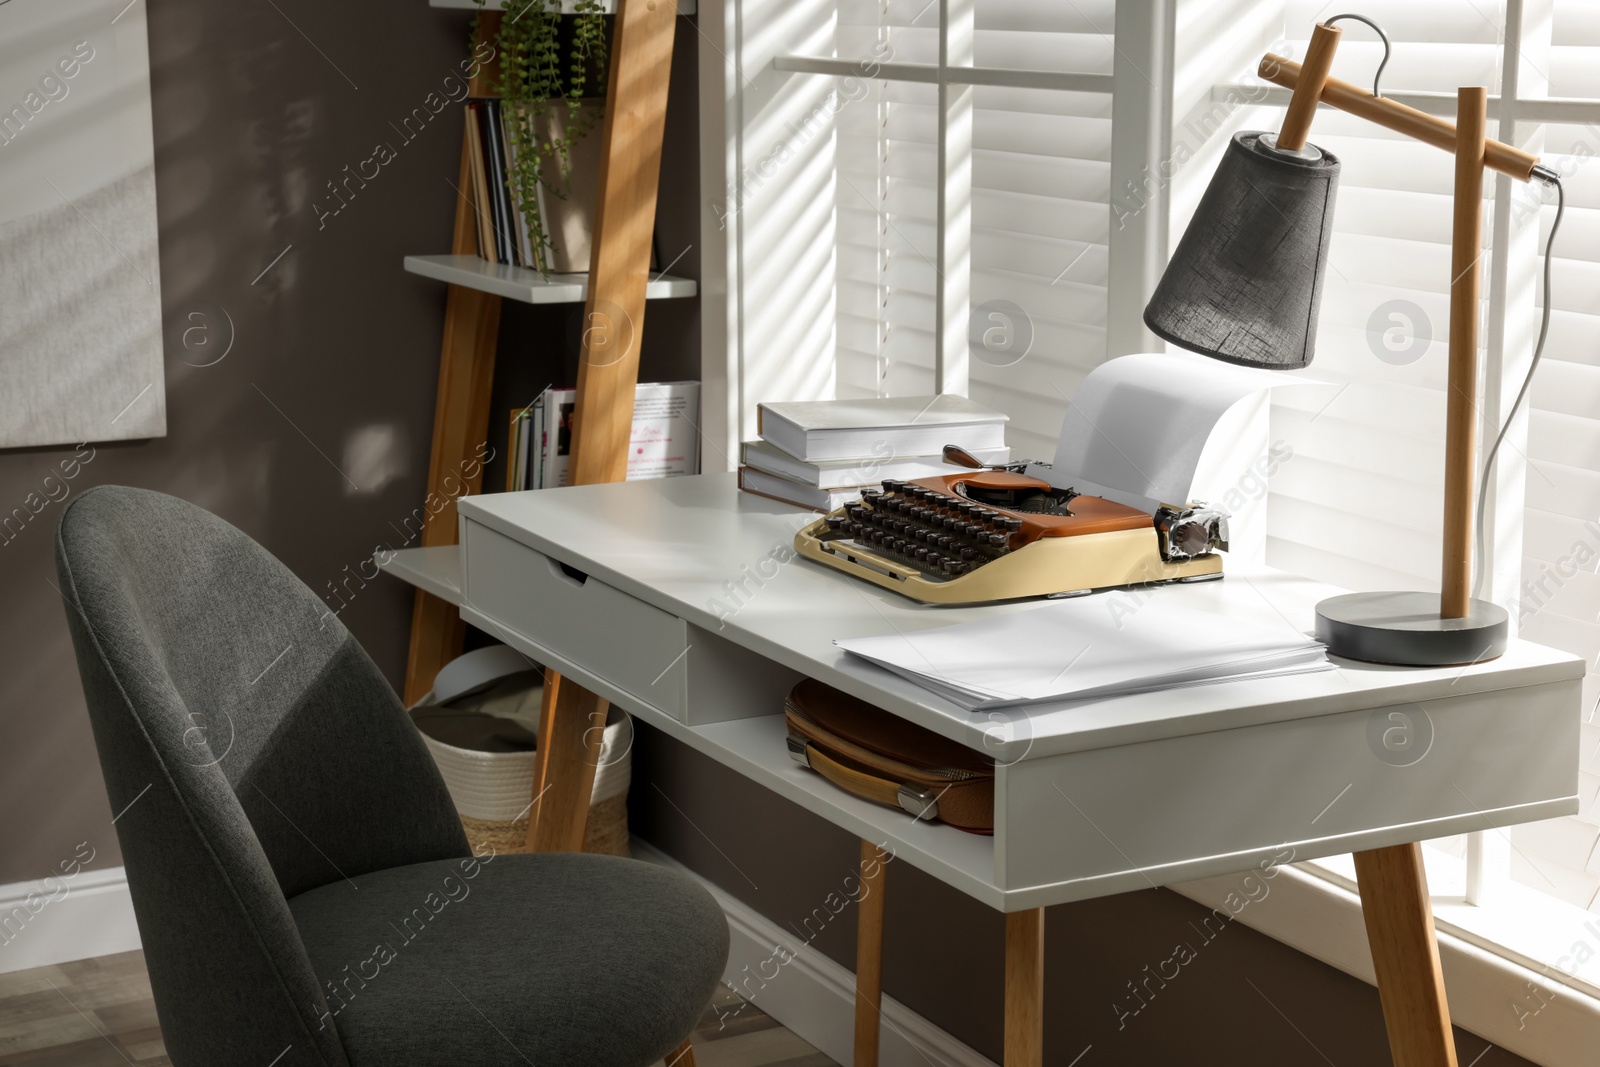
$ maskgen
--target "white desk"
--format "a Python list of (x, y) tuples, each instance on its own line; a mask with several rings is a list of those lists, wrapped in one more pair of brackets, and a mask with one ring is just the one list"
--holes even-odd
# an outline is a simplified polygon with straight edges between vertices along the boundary
[[(730, 474), (466, 498), (460, 501), (462, 617), (721, 763), (1009, 915), (1007, 1062), (1037, 1062), (1038, 991), (1028, 987), (1041, 906), (1240, 870), (1273, 861), (1287, 844), (1296, 859), (1361, 851), (1369, 904), (1380, 891), (1396, 906), (1367, 910), (1401, 958), (1377, 968), (1397, 1063), (1453, 1063), (1426, 898), (1406, 899), (1422, 874), (1413, 841), (1575, 812), (1582, 660), (1523, 641), (1497, 661), (1449, 669), (1387, 668), (1338, 660), (1338, 671), (1119, 698), (991, 721), (962, 711), (886, 671), (845, 656), (833, 638), (910, 631), (1027, 608), (1030, 602), (954, 609), (924, 606), (797, 557), (789, 546), (810, 514), (737, 491)], [(791, 761), (784, 744), (783, 695), (801, 676), (815, 677), (997, 758), (994, 838), (974, 836), (851, 797)], [(1223, 581), (1112, 596), (1160, 596), (1218, 612), (1284, 619), (1309, 631), (1314, 603), (1334, 590), (1281, 573), (1230, 573)], [(1408, 724), (1432, 738), (1422, 758), (1385, 748), (1385, 730)], [(1414, 951), (1425, 934), (1427, 960)]]

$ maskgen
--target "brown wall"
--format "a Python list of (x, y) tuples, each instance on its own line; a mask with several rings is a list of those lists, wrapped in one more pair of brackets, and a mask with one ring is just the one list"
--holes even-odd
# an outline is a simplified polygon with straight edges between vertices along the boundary
[[(70, 490), (111, 482), (157, 489), (195, 501), (223, 516), (266, 545), (319, 594), (347, 578), (381, 543), (401, 547), (399, 528), (422, 500), (432, 422), (445, 287), (401, 270), (403, 255), (449, 251), (461, 139), (461, 109), (448, 107), (408, 143), (393, 128), (451, 75), (467, 53), (470, 14), (428, 8), (426, 0), (226, 4), (196, 0), (148, 0), (169, 429), (164, 439), (97, 447)], [(120, 863), (54, 577), (51, 537), (63, 505), (52, 504), (0, 551), (0, 812), (0, 885), (44, 876), (85, 839), (98, 851), (97, 866)], [(503, 452), (507, 412), (547, 384), (574, 383), (578, 310), (506, 303), (490, 444)], [(698, 238), (693, 32), (681, 33), (670, 125), (674, 159), (665, 182), (659, 242), (665, 263)], [(382, 577), (356, 593), (341, 615), (393, 681), (402, 678), (412, 592)], [(698, 301), (653, 302), (644, 333), (643, 374), (654, 379), (698, 376)], [(10, 514), (73, 449), (0, 451), (0, 513)], [(398, 153), (337, 215), (319, 220), (316, 206), (334, 204), (324, 184), (371, 155), (380, 140)], [(699, 256), (692, 248), (673, 270), (695, 273)], [(504, 488), (499, 463), (490, 469), (486, 488)]]
[[(166, 439), (98, 448), (73, 490), (107, 482), (152, 487), (194, 500), (247, 530), (319, 592), (395, 534), (423, 495), (444, 291), (399, 269), (403, 254), (447, 250), (460, 142), (459, 113), (447, 110), (321, 230), (311, 205), (326, 182), (367, 155), (465, 54), (466, 16), (428, 9), (423, 1), (252, 4), (149, 0), (169, 416)], [(1166, 891), (1149, 891), (1050, 910), (1048, 1060), (1063, 1064), (1092, 1043), (1088, 1064), (1386, 1062), (1381, 1017), (1373, 989), (1237, 924), (1225, 930), (1120, 1031), (1114, 1005), (1198, 923), (1204, 909)], [(96, 868), (120, 863), (54, 579), (50, 548), (57, 503), (0, 552), (0, 884), (44, 877), (84, 839), (98, 850)], [(782, 925), (799, 922), (850, 874), (857, 844), (847, 835), (646, 728), (639, 731), (631, 818), (637, 832)], [(908, 866), (890, 865), (886, 991), (990, 1056), (999, 1058), (1001, 1000), (1000, 917)], [(699, 275), (694, 66), (697, 36), (681, 21), (657, 237), (663, 263), (687, 249), (673, 273)], [(500, 443), (504, 413), (548, 383), (571, 384), (576, 348), (572, 310), (506, 305), (491, 445)], [(383, 578), (360, 591), (341, 615), (393, 681), (402, 677), (411, 593)], [(645, 377), (695, 377), (698, 364), (698, 301), (652, 302), (644, 340)], [(0, 452), (0, 504), (20, 503), (70, 449)], [(816, 940), (821, 951), (849, 966), (853, 946), (849, 910)], [(228, 340), (223, 311), (233, 324), (232, 349), (219, 364), (194, 368), (218, 349), (185, 349), (183, 331), (204, 324), (214, 345)], [(1498, 1051), (1477, 1062), (1488, 1067), (1524, 1062)], [(1482, 1041), (1462, 1035), (1463, 1063), (1480, 1053)], [(353, 439), (371, 443), (360, 459), (346, 454)], [(289, 244), (294, 247), (258, 282), (251, 282)], [(493, 464), (485, 486), (497, 489), (505, 475)]]

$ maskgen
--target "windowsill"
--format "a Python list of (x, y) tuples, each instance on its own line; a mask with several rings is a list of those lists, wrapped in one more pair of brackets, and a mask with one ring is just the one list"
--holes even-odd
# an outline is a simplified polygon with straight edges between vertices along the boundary
[[(1465, 878), (1461, 861), (1426, 850), (1435, 923), (1439, 929), (1541, 975), (1544, 982), (1569, 987), (1574, 994), (1600, 1001), (1600, 916), (1515, 882), (1496, 886), (1489, 904), (1482, 906), (1467, 904), (1460, 890)], [(1302, 867), (1352, 893), (1357, 891), (1353, 863), (1348, 854), (1305, 863)]]
[[(1589, 1067), (1600, 1036), (1600, 958), (1590, 960), (1575, 975), (1558, 970), (1554, 962), (1572, 953), (1575, 942), (1584, 941), (1600, 957), (1600, 917), (1518, 885), (1502, 886), (1494, 907), (1467, 906), (1459, 895), (1435, 897), (1434, 908), (1442, 964), (1453, 1021), (1462, 1028), (1546, 1067)], [(1204, 905), (1235, 914), (1224, 902), (1232, 895), (1239, 921), (1370, 984), (1374, 978), (1350, 857), (1344, 856), (1280, 868), (1248, 893), (1240, 873), (1174, 885), (1172, 889)], [(1429, 854), (1429, 869), (1450, 864), (1450, 858)], [(1237, 903), (1248, 895), (1257, 898), (1242, 906)]]

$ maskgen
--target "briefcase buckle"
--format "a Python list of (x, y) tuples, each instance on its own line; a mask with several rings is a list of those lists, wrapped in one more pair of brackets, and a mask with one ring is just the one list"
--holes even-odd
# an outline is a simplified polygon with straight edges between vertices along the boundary
[(939, 818), (938, 803), (939, 795), (926, 788), (913, 783), (905, 783), (900, 786), (897, 796), (900, 807), (917, 820), (935, 821)]

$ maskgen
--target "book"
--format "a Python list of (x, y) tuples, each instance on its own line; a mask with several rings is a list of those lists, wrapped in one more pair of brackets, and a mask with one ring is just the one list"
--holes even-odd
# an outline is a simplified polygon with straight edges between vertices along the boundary
[(506, 478), (506, 492), (516, 491), (522, 488), (523, 469), (518, 465), (525, 433), (525, 411), (513, 410), (510, 421), (507, 451)]
[[(532, 244), (531, 234), (519, 199), (514, 193), (509, 197), (514, 235), (516, 239), (516, 257), (514, 261), (520, 266), (539, 269), (539, 261)], [(510, 134), (518, 110), (515, 106), (507, 108), (502, 102), (500, 106), (500, 133), (505, 155), (505, 164), (508, 175), (515, 173), (518, 156), (516, 144)]]
[[(641, 480), (698, 473), (700, 460), (698, 431), (700, 384), (696, 381), (637, 384), (626, 480)], [(536, 485), (542, 489), (567, 485), (576, 397), (575, 388), (547, 389), (534, 405), (541, 410), (545, 429), (541, 432), (543, 457)]]
[(498, 189), (497, 144), (491, 139), (488, 102), (485, 98), (473, 101), (473, 115), (484, 180), (480, 208), (489, 228), (489, 242), (480, 247), (484, 258), (494, 263), (506, 263), (502, 241), (503, 227)]
[(517, 211), (510, 197), (510, 175), (506, 165), (506, 126), (501, 126), (501, 103), (497, 97), (485, 100), (490, 132), (490, 175), (494, 180), (494, 197), (499, 204), (499, 247), (501, 251), (501, 262), (515, 267), (522, 257), (517, 250)]
[[(808, 462), (796, 458), (767, 442), (755, 440), (743, 444), (743, 464), (747, 467), (819, 489), (838, 489), (872, 485), (884, 479), (909, 480), (965, 473), (970, 469), (944, 462), (940, 455), (898, 456), (886, 448), (881, 450), (883, 454), (859, 458)], [(1000, 465), (1010, 461), (1010, 448), (1001, 448), (974, 451), (975, 457), (985, 464)]]
[(515, 266), (519, 261), (512, 203), (509, 189), (503, 129), (501, 122), (501, 101), (496, 98), (487, 98), (482, 101), (481, 113), (483, 118), (492, 210), (491, 215), (495, 225), (498, 263)]
[(1007, 416), (954, 394), (931, 396), (770, 403), (758, 405), (758, 431), (762, 439), (798, 459), (814, 462), (880, 455), (931, 455), (940, 453), (946, 444), (955, 444), (970, 451), (1003, 448)]
[(796, 481), (748, 466), (742, 466), (739, 471), (740, 488), (747, 492), (821, 512), (830, 512), (860, 498), (864, 486), (821, 488)]
[(480, 255), (491, 262), (495, 262), (495, 242), (493, 226), (489, 211), (489, 186), (485, 162), (485, 155), (481, 140), (478, 101), (468, 101), (465, 107), (470, 190), (462, 190), (463, 195), (467, 195), (474, 211)]
[(542, 472), (547, 438), (544, 406), (536, 402), (530, 409), (529, 455), (523, 488), (534, 489), (542, 487)]
[(535, 456), (534, 443), (537, 428), (534, 421), (534, 408), (530, 406), (513, 411), (512, 422), (514, 429), (508, 476), (508, 491), (516, 491), (532, 488), (531, 479), (532, 461)]
[(1090, 699), (1105, 699), (1150, 691), (1329, 670), (1325, 645), (1288, 626), (1198, 610), (1179, 604), (1170, 593), (1157, 592), (1130, 614), (1109, 612), (1103, 598), (1087, 597), (936, 629), (834, 641), (843, 650), (887, 669), (971, 712)]
[(541, 428), (537, 445), (537, 458), (530, 473), (530, 488), (544, 488), (550, 484), (547, 480), (551, 467), (551, 455), (556, 450), (560, 419), (559, 408), (551, 409), (555, 390), (547, 388), (534, 402), (534, 418)]

